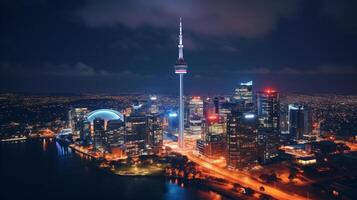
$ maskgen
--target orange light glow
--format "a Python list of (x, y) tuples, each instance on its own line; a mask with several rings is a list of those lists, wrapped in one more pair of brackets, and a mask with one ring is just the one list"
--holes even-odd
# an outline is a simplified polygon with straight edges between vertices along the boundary
[(217, 119), (217, 116), (215, 115), (211, 115), (213, 116), (209, 116), (208, 119), (213, 120)]

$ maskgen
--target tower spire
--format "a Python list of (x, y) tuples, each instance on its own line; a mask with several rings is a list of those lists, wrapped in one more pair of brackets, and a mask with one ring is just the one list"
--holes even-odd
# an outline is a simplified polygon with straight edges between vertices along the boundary
[(183, 75), (187, 73), (187, 65), (184, 60), (183, 57), (183, 46), (182, 37), (183, 39), (182, 32), (182, 21), (180, 17), (179, 37), (179, 42), (178, 46), (179, 50), (179, 56), (177, 61), (175, 65), (175, 74), (178, 74), (180, 79), (180, 87), (179, 106), (179, 130), (178, 143), (180, 148), (184, 148), (184, 110), (183, 87)]
[(182, 32), (182, 20), (180, 16), (179, 32), (179, 46), (178, 44), (179, 52), (179, 57), (177, 58), (182, 59), (183, 59), (183, 44), (182, 37), (183, 39)]

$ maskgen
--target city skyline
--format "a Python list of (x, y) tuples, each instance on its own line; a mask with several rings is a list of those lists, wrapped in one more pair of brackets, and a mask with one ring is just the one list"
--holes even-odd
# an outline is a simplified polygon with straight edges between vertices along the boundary
[(1, 195), (2, 199), (45, 199), (51, 197), (66, 199), (177, 199), (188, 200), (205, 199), (228, 200), (323, 200), (327, 199), (354, 200), (357, 196), (357, 78), (357, 25), (357, 2), (350, 0), (277, 0), (273, 1), (257, 0), (181, 0), (110, 0), (106, 1), (86, 0), (75, 1), (67, 0), (2, 0), (0, 4), (0, 139), (0, 176), (3, 181)]
[[(356, 93), (355, 80), (357, 62), (354, 55), (356, 51), (357, 41), (353, 10), (356, 6), (353, 1), (342, 3), (338, 1), (296, 1), (292, 0), (270, 3), (259, 1), (248, 2), (240, 1), (228, 1), (217, 4), (213, 1), (191, 3), (186, 0), (180, 3), (155, 1), (149, 4), (144, 1), (134, 1), (130, 3), (117, 1), (99, 2), (92, 1), (70, 2), (47, 1), (21, 2), (5, 1), (1, 2), (1, 28), (6, 31), (2, 33), (0, 59), (1, 81), (0, 92), (48, 93), (108, 93), (117, 94), (130, 92), (147, 93), (175, 93), (174, 75), (169, 72), (176, 54), (174, 46), (177, 40), (175, 36), (175, 27), (181, 15), (185, 20), (187, 61), (194, 67), (187, 77), (187, 94), (218, 93), (229, 93), (233, 89), (230, 85), (237, 85), (241, 82), (253, 80), (258, 90), (268, 86), (283, 92), (318, 93)], [(130, 13), (140, 13), (135, 16)]]

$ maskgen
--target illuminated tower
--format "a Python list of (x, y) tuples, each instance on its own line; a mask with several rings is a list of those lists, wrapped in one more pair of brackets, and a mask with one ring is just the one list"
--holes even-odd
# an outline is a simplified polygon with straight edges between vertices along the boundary
[(179, 135), (178, 140), (179, 146), (180, 148), (184, 148), (184, 109), (183, 90), (183, 75), (187, 73), (187, 65), (184, 60), (183, 56), (183, 52), (182, 33), (182, 26), (181, 17), (180, 19), (179, 38), (179, 44), (178, 46), (179, 50), (179, 54), (178, 59), (175, 65), (175, 73), (179, 75), (180, 83), (180, 88), (179, 107)]

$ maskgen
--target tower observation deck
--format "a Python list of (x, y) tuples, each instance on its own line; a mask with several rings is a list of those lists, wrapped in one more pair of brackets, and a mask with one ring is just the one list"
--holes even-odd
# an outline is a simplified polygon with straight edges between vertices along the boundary
[(179, 74), (180, 86), (179, 106), (179, 126), (178, 143), (180, 148), (184, 148), (184, 108), (183, 89), (183, 75), (187, 73), (187, 65), (183, 57), (183, 46), (182, 25), (182, 21), (180, 17), (179, 36), (179, 42), (178, 46), (179, 50), (179, 54), (178, 59), (175, 65), (175, 74)]

